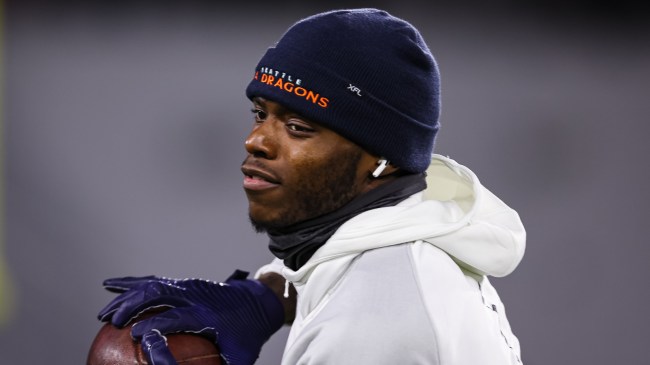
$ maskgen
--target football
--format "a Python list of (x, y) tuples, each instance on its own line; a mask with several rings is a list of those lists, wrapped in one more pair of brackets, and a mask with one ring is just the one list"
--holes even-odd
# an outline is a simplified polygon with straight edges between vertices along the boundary
[[(87, 359), (87, 365), (143, 365), (148, 364), (139, 342), (133, 340), (130, 335), (131, 325), (119, 329), (108, 322), (102, 326), (92, 342)], [(197, 335), (180, 333), (166, 335), (168, 346), (178, 364), (195, 365), (222, 365), (220, 354), (216, 345), (207, 339)], [(139, 319), (153, 315), (152, 312), (138, 318)]]

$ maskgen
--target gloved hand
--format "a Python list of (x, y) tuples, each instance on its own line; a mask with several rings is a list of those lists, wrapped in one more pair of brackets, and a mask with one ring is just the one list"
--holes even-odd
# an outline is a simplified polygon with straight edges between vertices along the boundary
[(174, 308), (138, 322), (132, 327), (131, 336), (142, 341), (142, 347), (151, 364), (176, 364), (166, 345), (163, 335), (178, 332), (188, 332), (197, 333), (212, 340), (218, 345), (222, 358), (230, 365), (244, 365), (253, 364), (259, 355), (262, 346), (284, 323), (284, 310), (278, 297), (266, 286), (258, 281), (246, 279), (248, 273), (237, 269), (225, 282), (220, 283), (199, 279), (188, 279), (180, 280), (152, 276), (115, 278), (103, 281), (106, 290), (122, 293), (100, 311), (98, 318), (102, 321), (109, 321), (119, 327), (123, 327), (135, 318), (139, 313), (155, 307), (171, 307)]

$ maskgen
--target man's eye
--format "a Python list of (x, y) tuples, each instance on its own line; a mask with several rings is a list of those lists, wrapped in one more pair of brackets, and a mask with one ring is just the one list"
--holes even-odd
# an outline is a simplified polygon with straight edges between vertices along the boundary
[(299, 127), (295, 125), (291, 124), (286, 126), (288, 127), (287, 128), (292, 131), (301, 131), (303, 130)]
[(254, 115), (254, 118), (259, 121), (264, 120), (267, 118), (267, 113), (264, 111), (260, 109), (251, 109), (251, 111)]
[(292, 132), (301, 132), (305, 133), (310, 132), (313, 130), (311, 128), (295, 123), (287, 123), (287, 128)]

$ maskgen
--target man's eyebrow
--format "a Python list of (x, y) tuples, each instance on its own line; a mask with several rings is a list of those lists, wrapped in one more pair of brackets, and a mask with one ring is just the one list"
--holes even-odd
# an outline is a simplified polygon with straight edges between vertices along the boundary
[[(278, 103), (275, 103), (276, 112), (278, 112), (276, 114), (281, 116), (294, 115), (299, 117), (302, 119), (306, 119), (299, 114), (289, 109)], [(266, 104), (268, 100), (264, 98), (259, 96), (256, 96), (252, 98), (252, 102), (259, 105), (263, 107), (267, 105)]]

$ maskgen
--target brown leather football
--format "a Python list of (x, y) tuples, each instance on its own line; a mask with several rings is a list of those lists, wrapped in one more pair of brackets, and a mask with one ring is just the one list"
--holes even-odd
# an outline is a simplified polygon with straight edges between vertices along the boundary
[[(90, 348), (87, 359), (87, 365), (143, 365), (148, 363), (141, 349), (140, 343), (133, 340), (130, 335), (131, 325), (120, 329), (107, 322), (101, 327)], [(218, 349), (214, 343), (200, 336), (190, 334), (179, 333), (166, 335), (169, 349), (179, 364), (194, 365), (221, 365), (222, 363)], [(153, 315), (150, 313), (140, 317), (143, 318)]]

